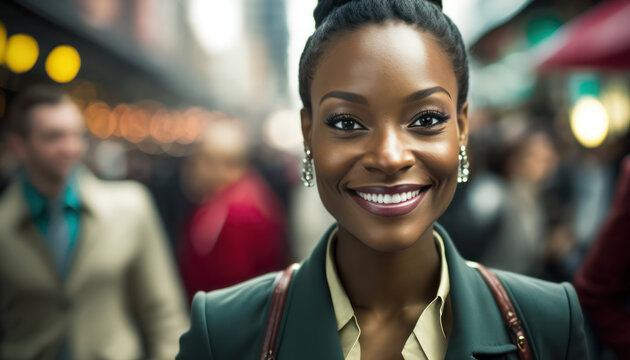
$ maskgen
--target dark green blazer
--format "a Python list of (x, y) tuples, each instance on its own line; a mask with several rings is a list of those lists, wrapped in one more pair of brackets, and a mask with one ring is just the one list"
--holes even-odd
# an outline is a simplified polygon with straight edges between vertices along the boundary
[[(259, 359), (275, 274), (268, 274), (235, 286), (208, 293), (198, 293), (193, 300), (190, 330), (181, 337), (179, 359), (212, 359), (216, 360)], [(333, 308), (325, 274), (326, 243), (332, 226), (296, 272), (289, 292), (278, 337), (280, 360), (343, 360)], [(555, 360), (561, 359), (578, 360), (587, 358), (587, 353), (582, 313), (573, 287), (569, 283), (555, 284), (507, 272), (495, 271), (509, 294), (526, 330), (536, 359)], [(444, 240), (450, 279), (453, 316), (453, 329), (449, 340), (446, 360), (478, 359), (517, 359), (516, 346), (511, 343), (495, 301), (485, 282), (476, 269), (470, 268), (459, 254), (444, 229), (436, 223), (435, 228)]]

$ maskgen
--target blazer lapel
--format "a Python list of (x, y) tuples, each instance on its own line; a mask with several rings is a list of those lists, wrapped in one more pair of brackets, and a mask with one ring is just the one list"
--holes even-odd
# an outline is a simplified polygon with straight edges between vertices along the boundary
[(516, 347), (511, 341), (508, 335), (499, 310), (491, 293), (485, 282), (477, 270), (468, 266), (463, 258), (459, 254), (447, 233), (437, 222), (434, 227), (444, 239), (447, 261), (449, 269), (451, 288), (450, 294), (453, 312), (453, 327), (445, 360), (483, 359), (492, 355), (495, 360), (497, 355), (505, 354), (506, 358), (516, 357)]
[(324, 235), (317, 245), (309, 258), (305, 260), (295, 274), (288, 296), (279, 337), (280, 343), (279, 359), (317, 359), (344, 360), (337, 331), (335, 317), (328, 286), (325, 276), (325, 261), (327, 240), (334, 225)]
[(44, 237), (35, 224), (24, 195), (23, 189), (20, 181), (14, 181), (6, 190), (6, 200), (14, 211), (2, 215), (9, 217), (6, 222), (15, 226), (15, 234), (17, 235), (15, 239), (8, 239), (8, 241), (26, 243), (32, 250), (33, 259), (39, 259), (39, 261), (29, 261), (33, 269), (42, 269), (41, 274), (49, 278), (48, 280), (56, 286), (61, 287), (61, 281), (49, 248)]

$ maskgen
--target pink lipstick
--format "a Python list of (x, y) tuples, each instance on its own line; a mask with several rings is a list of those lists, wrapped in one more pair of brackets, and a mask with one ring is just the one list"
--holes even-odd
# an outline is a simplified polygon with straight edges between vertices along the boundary
[(429, 185), (399, 185), (394, 187), (376, 186), (361, 187), (350, 189), (350, 194), (357, 204), (370, 213), (380, 216), (395, 216), (407, 214), (417, 207), (430, 187)]

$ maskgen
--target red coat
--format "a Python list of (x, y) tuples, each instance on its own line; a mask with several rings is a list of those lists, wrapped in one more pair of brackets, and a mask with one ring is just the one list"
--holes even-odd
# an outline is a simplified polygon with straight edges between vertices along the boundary
[(589, 316), (602, 340), (616, 352), (620, 359), (630, 359), (630, 199), (630, 157), (626, 157), (623, 163), (617, 190), (612, 208), (582, 266), (578, 271), (574, 280), (581, 304)]
[(286, 262), (286, 237), (284, 212), (278, 199), (266, 183), (257, 175), (250, 173), (236, 182), (214, 194), (193, 211), (186, 224), (179, 245), (179, 264), (185, 287), (190, 298), (198, 291), (208, 291), (229, 286), (271, 271), (282, 269)]

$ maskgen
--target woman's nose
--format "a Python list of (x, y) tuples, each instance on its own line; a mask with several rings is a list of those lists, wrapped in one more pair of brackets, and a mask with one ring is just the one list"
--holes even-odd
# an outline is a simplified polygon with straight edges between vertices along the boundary
[(364, 166), (367, 170), (381, 172), (387, 175), (394, 175), (400, 171), (410, 168), (415, 162), (415, 157), (409, 143), (405, 138), (404, 130), (397, 128), (387, 128), (389, 129), (375, 130), (370, 141), (369, 148), (363, 159)]

